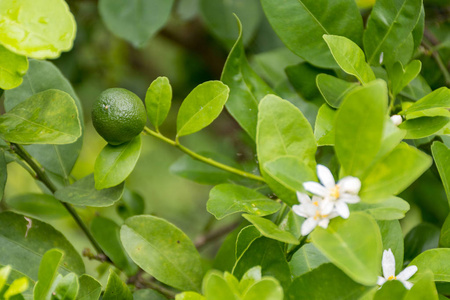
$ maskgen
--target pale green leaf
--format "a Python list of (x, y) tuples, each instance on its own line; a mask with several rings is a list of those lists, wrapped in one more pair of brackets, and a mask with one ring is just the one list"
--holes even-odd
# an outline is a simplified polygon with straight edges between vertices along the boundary
[(6, 198), (6, 202), (9, 208), (17, 212), (33, 217), (44, 220), (58, 219), (70, 216), (67, 211), (61, 203), (54, 197), (52, 195), (42, 194), (26, 193), (28, 194), (22, 194), (12, 197)]
[[(5, 300), (9, 300), (10, 298), (14, 296), (22, 293), (29, 289), (29, 282), (27, 278), (26, 277), (22, 277), (22, 278), (15, 279), (10, 285), (6, 292), (5, 292), (3, 296), (4, 296)], [(16, 298), (15, 296), (14, 299)]]
[(428, 271), (421, 274), (421, 277), (417, 281), (407, 293), (403, 299), (406, 300), (420, 300), (424, 299), (431, 300), (439, 300), (437, 289), (436, 291), (436, 286), (434, 282), (434, 277), (432, 272)]
[(398, 126), (399, 128), (407, 131), (405, 139), (419, 139), (427, 137), (436, 133), (450, 123), (450, 117), (437, 116), (435, 117), (421, 117), (413, 119), (407, 120)]
[(219, 272), (214, 270), (207, 273), (203, 282), (203, 291), (206, 299), (225, 300), (239, 300), (239, 296), (235, 294), (227, 282)]
[(4, 90), (12, 89), (20, 85), (23, 81), (23, 77), (26, 73), (28, 69), (28, 61), (26, 57), (14, 53), (10, 51), (4, 47), (0, 45), (0, 88)]
[(153, 81), (149, 87), (146, 93), (145, 101), (147, 113), (149, 119), (152, 124), (157, 128), (163, 123), (167, 116), (169, 112), (171, 106), (172, 94), (172, 88), (167, 77), (159, 77)]
[(400, 198), (392, 196), (380, 202), (372, 203), (361, 202), (354, 204), (348, 207), (353, 211), (363, 211), (371, 215), (374, 219), (379, 220), (393, 220), (402, 219), (408, 211), (409, 211), (410, 207), (409, 203)]
[(58, 281), (53, 293), (53, 296), (60, 300), (75, 300), (78, 294), (79, 284), (78, 277), (73, 273), (69, 273), (69, 274), (63, 277), (61, 275), (57, 276), (62, 278)]
[(409, 265), (413, 265), (417, 266), (418, 270), (416, 274), (411, 278), (411, 281), (416, 281), (421, 275), (429, 270), (434, 274), (434, 280), (439, 281), (450, 282), (450, 248), (439, 248), (437, 249), (431, 249), (424, 252), (420, 254), (415, 258), (411, 261)]
[(443, 87), (434, 91), (426, 96), (422, 98), (406, 109), (400, 113), (405, 115), (407, 119), (412, 119), (422, 117), (430, 117), (439, 116), (450, 117), (450, 112), (448, 111), (450, 108), (450, 89)]
[(54, 284), (58, 274), (58, 266), (62, 263), (62, 259), (64, 254), (61, 250), (57, 249), (51, 249), (44, 254), (40, 263), (39, 269), (38, 280), (34, 288), (34, 299), (46, 300), (50, 300), (55, 287)]
[(92, 276), (85, 274), (83, 274), (83, 275), (79, 277), (79, 289), (78, 294), (76, 299), (79, 300), (98, 300), (100, 296), (102, 288), (101, 284), (94, 278)]
[(283, 290), (279, 283), (275, 278), (270, 277), (266, 277), (252, 285), (242, 296), (242, 300), (284, 300), (284, 295)]
[(243, 214), (242, 216), (255, 226), (260, 232), (264, 236), (268, 238), (280, 241), (284, 243), (294, 244), (295, 245), (299, 244), (299, 241), (290, 233), (279, 228), (271, 221), (267, 219), (258, 216)]
[(422, 65), (422, 64), (419, 60), (415, 60), (410, 63), (404, 68), (401, 62), (397, 62), (393, 65), (391, 69), (388, 69), (388, 72), (390, 83), (391, 88), (393, 95), (397, 95), (399, 93), (413, 80), (419, 75)]
[(314, 133), (316, 139), (319, 146), (328, 145), (334, 145), (335, 141), (335, 132), (334, 125), (337, 112), (329, 106), (327, 104), (323, 104), (320, 108), (316, 118)]

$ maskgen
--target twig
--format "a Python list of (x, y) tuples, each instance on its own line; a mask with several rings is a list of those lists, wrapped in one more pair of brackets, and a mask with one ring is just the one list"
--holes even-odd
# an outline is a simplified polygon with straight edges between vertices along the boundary
[(197, 249), (199, 250), (205, 246), (209, 243), (227, 234), (232, 231), (240, 225), (240, 222), (235, 222), (228, 225), (213, 231), (211, 231), (205, 234), (200, 236), (196, 239), (194, 243)]
[[(445, 80), (445, 84), (450, 87), (450, 73), (439, 54), (439, 52), (434, 49), (434, 46), (439, 46), (440, 42), (433, 34), (433, 33), (426, 28), (424, 30), (424, 36), (427, 40), (428, 42), (424, 41), (422, 41), (423, 46), (431, 53), (431, 55), (437, 64), (440, 70), (443, 75)], [(429, 41), (430, 44), (428, 44)]]
[(157, 291), (165, 296), (170, 299), (174, 299), (176, 294), (176, 292), (166, 288), (163, 286), (157, 283), (155, 278), (151, 276), (150, 280), (146, 280), (141, 276), (145, 273), (144, 272), (141, 268), (136, 275), (129, 277), (128, 281), (126, 282), (129, 284), (133, 284), (137, 289), (150, 288)]

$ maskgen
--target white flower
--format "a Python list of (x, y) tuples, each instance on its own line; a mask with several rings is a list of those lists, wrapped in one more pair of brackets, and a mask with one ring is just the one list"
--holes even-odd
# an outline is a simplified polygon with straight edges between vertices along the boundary
[(303, 184), (305, 190), (324, 199), (323, 213), (327, 214), (334, 210), (336, 211), (338, 215), (345, 219), (349, 217), (350, 212), (347, 204), (352, 204), (360, 201), (358, 194), (361, 187), (361, 183), (359, 179), (355, 177), (349, 176), (343, 178), (336, 184), (333, 176), (328, 168), (322, 165), (317, 165), (317, 176), (322, 184), (310, 181)]
[(399, 115), (392, 115), (390, 118), (392, 122), (393, 122), (395, 126), (399, 126), (403, 121), (402, 117)]
[(405, 287), (408, 291), (414, 285), (410, 282), (406, 280), (410, 279), (418, 270), (417, 266), (413, 265), (406, 268), (402, 271), (395, 277), (395, 258), (390, 248), (389, 250), (384, 250), (383, 255), (382, 261), (383, 277), (378, 276), (377, 284), (381, 287), (386, 281), (393, 280), (397, 280), (401, 282)]
[(298, 215), (306, 218), (302, 225), (301, 230), (301, 234), (304, 236), (308, 235), (317, 225), (325, 229), (327, 228), (330, 220), (338, 215), (334, 212), (330, 212), (326, 214), (322, 212), (324, 201), (319, 197), (313, 196), (312, 201), (309, 196), (303, 193), (297, 192), (297, 196), (300, 203), (300, 205), (293, 205), (292, 210)]

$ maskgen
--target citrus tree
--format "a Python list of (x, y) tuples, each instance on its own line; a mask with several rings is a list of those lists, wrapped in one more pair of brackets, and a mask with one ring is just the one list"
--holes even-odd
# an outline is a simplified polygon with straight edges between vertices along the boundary
[[(84, 125), (83, 107), (73, 87), (50, 60), (72, 49), (77, 30), (74, 16), (65, 0), (15, 0), (0, 2), (0, 85), (4, 108), (0, 118), (0, 196), (8, 179), (7, 164), (19, 164), (37, 181), (42, 193), (30, 193), (2, 201), (0, 217), (0, 297), (7, 299), (192, 299), (259, 299), (445, 299), (450, 296), (450, 124), (450, 77), (448, 68), (450, 59), (450, 6), (444, 1), (400, 0), (360, 1), (348, 0), (157, 0), (149, 1), (101, 0), (95, 3), (102, 21), (113, 34), (136, 47), (146, 46), (159, 31), (203, 55), (213, 74), (217, 68), (205, 49), (165, 29), (170, 17), (187, 27), (197, 19), (228, 55), (217, 75), (191, 89), (179, 107), (172, 108), (172, 87), (168, 77), (160, 76), (150, 83), (144, 99), (121, 87), (113, 87), (93, 96), (92, 124), (107, 143), (96, 159), (93, 174), (78, 179), (71, 173), (83, 146)], [(219, 226), (194, 241), (171, 221), (145, 213), (145, 200), (123, 184), (138, 163), (144, 138), (178, 150), (185, 155), (172, 166), (173, 173), (212, 187), (205, 207)], [(218, 153), (203, 153), (185, 145), (186, 137), (204, 129), (223, 114), (224, 107), (240, 128), (240, 142), (251, 158), (224, 157)], [(66, 237), (69, 233), (49, 224), (48, 220), (69, 214), (92, 246), (79, 253)], [(121, 224), (102, 214), (102, 207), (116, 207)], [(163, 127), (176, 109), (175, 134), (167, 134)], [(102, 263), (97, 271), (87, 270), (85, 257)], [(93, 208), (99, 211), (94, 218), (85, 218), (84, 212)], [(220, 247), (202, 251), (219, 238)], [(247, 56), (249, 48), (258, 50)]]

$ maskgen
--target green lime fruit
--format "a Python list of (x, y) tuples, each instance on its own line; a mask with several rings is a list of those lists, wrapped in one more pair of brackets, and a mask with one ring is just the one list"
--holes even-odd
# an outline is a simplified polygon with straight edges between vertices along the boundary
[(111, 145), (118, 145), (130, 141), (136, 136), (141, 133), (146, 123), (147, 117), (144, 105), (140, 98), (135, 94), (123, 88), (111, 88), (102, 92), (93, 106), (92, 113), (92, 122), (97, 132)]

